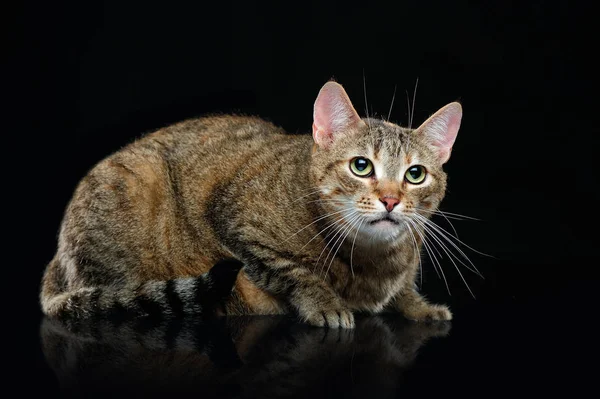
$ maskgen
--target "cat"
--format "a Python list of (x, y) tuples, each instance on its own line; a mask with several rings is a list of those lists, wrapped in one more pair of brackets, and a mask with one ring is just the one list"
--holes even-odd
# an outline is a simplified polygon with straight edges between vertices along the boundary
[[(447, 176), (442, 167), (448, 160), (462, 120), (462, 106), (456, 101), (441, 108), (414, 130), (380, 119), (359, 117), (342, 85), (331, 80), (322, 87), (314, 103), (312, 134), (287, 135), (283, 129), (256, 117), (225, 115), (189, 119), (148, 134), (98, 163), (80, 182), (67, 208), (60, 228), (57, 253), (47, 266), (42, 281), (40, 299), (43, 312), (49, 316), (81, 317), (118, 310), (140, 314), (182, 315), (296, 314), (300, 320), (315, 326), (353, 328), (355, 312), (379, 313), (385, 310), (400, 311), (410, 320), (451, 320), (452, 314), (446, 305), (430, 304), (416, 289), (423, 235), (418, 218), (428, 218), (445, 196)], [(229, 261), (214, 270), (210, 268), (224, 258)]]
[(309, 327), (284, 316), (247, 316), (231, 317), (205, 322), (192, 318), (141, 325), (135, 320), (125, 320), (119, 323), (104, 318), (79, 320), (44, 318), (40, 330), (42, 347), (46, 361), (57, 377), (62, 395), (70, 397), (136, 396), (155, 397), (177, 394), (190, 394), (221, 398), (321, 397), (324, 392), (336, 392), (336, 396), (355, 397), (396, 397), (399, 390), (410, 389), (410, 381), (403, 384), (405, 372), (413, 366), (419, 351), (430, 339), (447, 336), (451, 327), (449, 322), (411, 323), (401, 318), (378, 315), (357, 319), (356, 328), (331, 330)]

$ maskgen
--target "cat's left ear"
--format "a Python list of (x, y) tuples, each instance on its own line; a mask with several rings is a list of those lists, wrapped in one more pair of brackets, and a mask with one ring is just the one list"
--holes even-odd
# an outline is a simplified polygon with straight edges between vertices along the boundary
[(443, 107), (430, 117), (414, 131), (415, 133), (424, 135), (428, 144), (436, 150), (439, 160), (442, 164), (448, 161), (454, 143), (460, 127), (462, 116), (462, 106), (457, 102), (453, 102)]

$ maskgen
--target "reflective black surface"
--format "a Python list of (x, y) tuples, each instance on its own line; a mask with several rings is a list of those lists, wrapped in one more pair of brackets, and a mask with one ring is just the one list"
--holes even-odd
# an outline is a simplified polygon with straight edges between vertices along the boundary
[(234, 317), (203, 322), (196, 320), (163, 321), (148, 319), (127, 320), (100, 320), (74, 323), (43, 319), (40, 328), (40, 343), (50, 383), (45, 388), (45, 395), (65, 397), (150, 397), (179, 396), (238, 398), (353, 397), (357, 398), (456, 395), (471, 397), (510, 395), (515, 393), (544, 394), (579, 391), (588, 373), (582, 363), (587, 356), (583, 330), (574, 325), (550, 319), (548, 312), (540, 311), (537, 318), (524, 314), (525, 308), (504, 308), (494, 316), (489, 307), (480, 315), (475, 308), (452, 322), (416, 323), (405, 320), (400, 315), (359, 316), (355, 330), (313, 328), (286, 317)]
[(61, 392), (66, 396), (142, 395), (159, 396), (169, 393), (188, 393), (206, 397), (309, 397), (326, 393), (348, 396), (393, 397), (402, 384), (405, 372), (410, 369), (421, 347), (431, 339), (446, 336), (451, 328), (449, 323), (422, 324), (408, 323), (399, 318), (370, 317), (361, 320), (355, 330), (313, 328), (295, 323), (286, 318), (246, 317), (202, 323), (189, 321), (165, 323), (134, 322), (116, 323), (107, 320), (75, 325), (45, 319), (41, 325), (41, 337), (45, 356), (58, 380)]

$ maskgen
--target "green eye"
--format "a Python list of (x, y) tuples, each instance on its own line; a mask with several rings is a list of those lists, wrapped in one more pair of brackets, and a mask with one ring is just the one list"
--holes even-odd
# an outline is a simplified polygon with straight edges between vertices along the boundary
[(405, 176), (406, 181), (407, 181), (412, 184), (420, 184), (425, 180), (427, 173), (426, 168), (420, 165), (414, 165), (416, 166), (412, 166), (406, 171)]
[(350, 160), (350, 168), (352, 172), (356, 175), (360, 177), (366, 177), (370, 176), (373, 172), (373, 165), (371, 161), (365, 158), (358, 157)]

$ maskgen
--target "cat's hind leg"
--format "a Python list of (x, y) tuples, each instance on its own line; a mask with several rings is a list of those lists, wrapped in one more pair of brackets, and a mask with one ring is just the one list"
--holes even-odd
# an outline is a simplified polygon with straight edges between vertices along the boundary
[(236, 282), (230, 298), (225, 305), (225, 313), (228, 315), (280, 315), (289, 313), (289, 310), (285, 303), (275, 296), (260, 288), (251, 281), (243, 269), (237, 276)]

